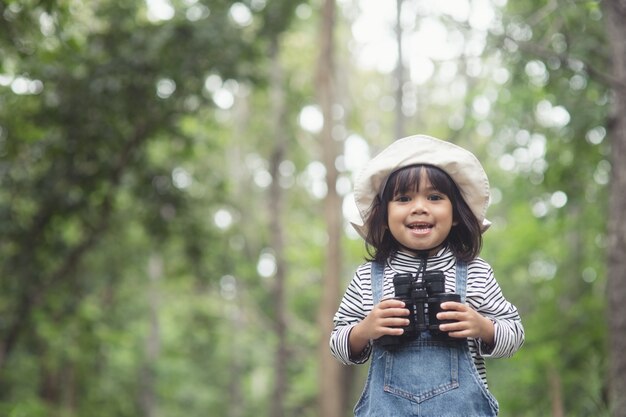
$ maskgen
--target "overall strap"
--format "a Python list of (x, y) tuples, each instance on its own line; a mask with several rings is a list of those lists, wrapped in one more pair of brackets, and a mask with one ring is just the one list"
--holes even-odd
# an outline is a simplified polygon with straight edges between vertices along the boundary
[(456, 266), (456, 293), (461, 296), (461, 303), (465, 302), (466, 293), (467, 275), (467, 263), (461, 260), (457, 259)]
[(371, 279), (373, 302), (375, 306), (377, 304), (381, 301), (383, 293), (384, 271), (384, 264), (372, 260), (371, 265)]

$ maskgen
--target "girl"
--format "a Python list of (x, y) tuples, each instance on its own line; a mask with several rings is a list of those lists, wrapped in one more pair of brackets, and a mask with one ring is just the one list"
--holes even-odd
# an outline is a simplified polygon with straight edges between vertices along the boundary
[[(524, 332), (517, 309), (505, 299), (489, 265), (478, 256), (482, 245), (482, 234), (491, 224), (484, 217), (489, 201), (489, 183), (482, 166), (473, 154), (455, 145), (427, 136), (419, 135), (397, 140), (372, 160), (355, 182), (355, 200), (361, 217), (351, 223), (365, 240), (370, 258), (358, 268), (344, 295), (335, 317), (330, 343), (332, 354), (345, 364), (361, 364), (372, 358), (364, 391), (354, 410), (356, 416), (373, 416), (487, 417), (498, 415), (498, 403), (488, 390), (484, 357), (498, 358), (510, 356), (520, 348), (524, 339)], [(406, 299), (394, 298), (394, 275), (409, 273), (416, 286), (424, 283), (423, 276), (432, 272), (445, 275), (445, 291), (460, 294), (461, 302), (443, 302), (431, 320), (439, 330), (415, 330), (414, 305), (410, 313)]]

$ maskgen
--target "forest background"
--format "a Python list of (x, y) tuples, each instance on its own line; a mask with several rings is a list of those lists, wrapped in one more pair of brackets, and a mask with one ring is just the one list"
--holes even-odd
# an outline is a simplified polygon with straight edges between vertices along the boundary
[(526, 329), (526, 344), (514, 358), (488, 361), (490, 387), (500, 402), (502, 416), (624, 416), (626, 325), (626, 220), (626, 164), (614, 162), (626, 158), (626, 84), (625, 7), (621, 1), (391, 0), (123, 0), (1, 0), (0, 4), (0, 416), (20, 417), (293, 416), (347, 417), (360, 392), (367, 367), (343, 367), (329, 356), (328, 341), (332, 315), (356, 266), (364, 260), (364, 246), (344, 218), (351, 213), (352, 180), (366, 161), (397, 137), (427, 133), (472, 149), (484, 164), (492, 185), (491, 227), (481, 256), (490, 262), (507, 297), (518, 306)]

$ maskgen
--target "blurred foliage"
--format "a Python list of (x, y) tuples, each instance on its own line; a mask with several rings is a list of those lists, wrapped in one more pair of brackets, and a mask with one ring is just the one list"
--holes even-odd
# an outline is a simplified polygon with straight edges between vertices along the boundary
[[(600, 10), (597, 2), (578, 3), (510, 2), (504, 12), (501, 25), (491, 38), (492, 46), (498, 48), (509, 76), (495, 103), (494, 133), (499, 139), (498, 147), (522, 161), (513, 171), (517, 175), (501, 183), (502, 203), (498, 205), (498, 214), (506, 218), (506, 231), (497, 228), (489, 240), (487, 251), (501, 277), (512, 277), (512, 284), (505, 278), (504, 285), (514, 296), (523, 316), (527, 334), (526, 344), (511, 364), (493, 363), (493, 377), (505, 383), (502, 389), (497, 384), (493, 389), (512, 416), (545, 415), (556, 403), (568, 415), (591, 416), (609, 415), (606, 402), (607, 332), (605, 317), (605, 236), (610, 147), (606, 135), (610, 112), (609, 87), (602, 75), (610, 72)], [(533, 148), (545, 146), (545, 160), (533, 161)], [(500, 166), (508, 165), (507, 160), (500, 158)]]
[[(245, 152), (232, 144), (233, 134), (218, 127), (211, 89), (238, 82), (263, 85), (264, 39), (286, 29), (288, 22), (275, 4), (267, 25), (237, 25), (230, 16), (231, 1), (191, 2), (170, 20), (149, 20), (145, 2), (67, 2), (2, 2), (1, 73), (6, 79), (0, 95), (1, 171), (0, 212), (2, 273), (0, 302), (2, 363), (0, 367), (0, 415), (143, 415), (140, 400), (152, 374), (153, 388), (166, 415), (206, 415), (206, 409), (226, 416), (233, 386), (248, 384), (241, 395), (266, 387), (267, 370), (252, 365), (269, 350), (255, 348), (255, 334), (242, 329), (269, 327), (261, 312), (271, 301), (261, 288), (255, 288), (256, 264), (240, 260), (255, 258), (267, 239), (257, 232), (262, 221), (236, 211), (250, 209), (241, 195), (250, 196), (239, 161), (225, 164), (228, 152)], [(250, 294), (242, 294), (243, 310), (220, 295), (227, 274), (250, 281)], [(225, 231), (217, 227), (212, 217), (219, 211), (245, 221)], [(150, 348), (150, 310), (158, 307), (159, 340)], [(150, 259), (160, 259), (164, 266), (158, 284), (150, 284)], [(149, 285), (157, 286), (157, 302), (147, 298)], [(263, 406), (264, 396), (259, 395), (246, 409)], [(159, 349), (158, 362), (147, 357), (148, 349)], [(248, 380), (254, 372), (263, 379)], [(241, 328), (234, 336), (230, 329)]]
[[(268, 229), (267, 181), (279, 181), (286, 190), (288, 334), (289, 338), (287, 415), (316, 416), (316, 345), (321, 335), (315, 323), (326, 239), (318, 194), (320, 149), (314, 134), (297, 124), (301, 109), (314, 103), (314, 72), (317, 56), (317, 2), (279, 1), (171, 1), (175, 13), (168, 19), (154, 19), (145, 1), (0, 1), (0, 354), (0, 416), (145, 416), (149, 396), (161, 415), (220, 416), (267, 415), (273, 376), (272, 357), (275, 346), (271, 273), (262, 273), (261, 262), (272, 259)], [(489, 174), (494, 196), (482, 257), (491, 263), (507, 297), (519, 307), (527, 332), (527, 343), (514, 358), (488, 362), (490, 383), (505, 416), (548, 415), (554, 401), (561, 401), (567, 416), (607, 416), (604, 236), (607, 207), (610, 95), (604, 78), (609, 60), (598, 3), (523, 0), (495, 10), (495, 22), (485, 34), (444, 14), (438, 20), (467, 39), (483, 36), (487, 43), (480, 57), (464, 51), (451, 62), (434, 62), (432, 81), (404, 88), (415, 104), (408, 117), (408, 131), (445, 137), (475, 150)], [(389, 143), (395, 114), (390, 103), (394, 81), (392, 75), (356, 67), (350, 25), (359, 15), (353, 4), (343, 1), (338, 31), (339, 95), (337, 137), (347, 142), (367, 139), (370, 154)], [(272, 144), (268, 47), (275, 38), (281, 41), (288, 115), (289, 149), (278, 178), (268, 178), (268, 159)], [(347, 230), (345, 242), (345, 284), (364, 255), (362, 242)], [(351, 183), (351, 154), (339, 164), (343, 183)], [(357, 369), (353, 396), (358, 396), (366, 368)]]

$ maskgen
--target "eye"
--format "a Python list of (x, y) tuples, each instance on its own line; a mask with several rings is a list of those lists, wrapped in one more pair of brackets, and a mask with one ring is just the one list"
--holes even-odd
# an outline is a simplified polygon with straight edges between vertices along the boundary
[(436, 201), (445, 200), (446, 198), (447, 197), (443, 194), (439, 193), (433, 193), (428, 196), (428, 199), (432, 201)]
[(409, 196), (405, 195), (398, 195), (394, 197), (394, 201), (399, 202), (408, 202), (412, 199)]

